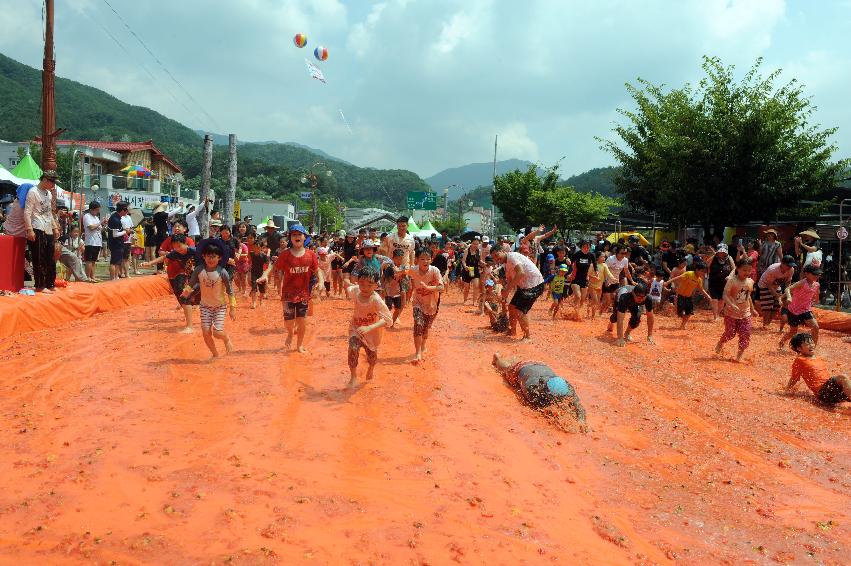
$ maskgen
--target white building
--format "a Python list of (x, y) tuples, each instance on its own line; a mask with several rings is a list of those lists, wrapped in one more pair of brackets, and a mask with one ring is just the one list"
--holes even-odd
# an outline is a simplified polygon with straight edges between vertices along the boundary
[(295, 206), (288, 202), (275, 200), (257, 199), (240, 200), (237, 212), (240, 218), (244, 218), (247, 216), (252, 216), (254, 224), (258, 224), (263, 221), (266, 217), (272, 216), (275, 224), (283, 228), (287, 228), (298, 220), (297, 212)]
[(485, 235), (493, 236), (494, 224), (493, 214), (491, 209), (480, 207), (473, 207), (473, 209), (464, 213), (463, 217), (467, 230), (475, 231)]
[(378, 208), (347, 208), (344, 212), (344, 225), (347, 230), (356, 230), (365, 227), (375, 227), (381, 230), (388, 230), (395, 225), (395, 220), (399, 217), (399, 213), (393, 212)]

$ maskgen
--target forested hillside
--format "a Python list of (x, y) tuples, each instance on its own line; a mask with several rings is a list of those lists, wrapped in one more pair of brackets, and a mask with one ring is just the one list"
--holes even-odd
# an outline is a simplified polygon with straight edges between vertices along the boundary
[[(321, 172), (332, 170), (332, 176), (320, 175), (319, 189), (323, 198), (351, 205), (377, 205), (392, 209), (403, 209), (407, 190), (428, 190), (428, 185), (414, 173), (406, 170), (385, 170), (359, 167), (317, 154), (298, 144), (272, 143), (240, 143), (238, 165), (239, 173), (238, 196), (243, 197), (274, 198), (289, 198), (306, 188), (301, 182), (304, 172), (316, 162), (324, 162)], [(130, 105), (98, 89), (67, 79), (56, 77), (57, 127), (66, 129), (61, 139), (84, 139), (118, 141), (135, 141), (153, 139), (155, 144), (181, 166), (190, 186), (200, 184), (203, 139), (193, 130), (148, 108)], [(28, 140), (40, 135), (41, 75), (39, 71), (0, 54), (0, 139), (15, 141)], [(226, 148), (218, 145), (214, 151), (213, 188), (222, 189), (226, 182)]]

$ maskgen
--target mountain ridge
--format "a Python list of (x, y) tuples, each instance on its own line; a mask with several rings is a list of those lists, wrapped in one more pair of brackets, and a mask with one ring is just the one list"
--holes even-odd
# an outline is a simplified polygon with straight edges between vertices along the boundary
[[(323, 150), (309, 146), (296, 142), (281, 142), (273, 140), (259, 141), (251, 141), (243, 140), (237, 137), (237, 147), (249, 144), (262, 145), (285, 145), (304, 149), (324, 158), (349, 165), (357, 166), (347, 161), (329, 154)], [(202, 138), (206, 135), (212, 135), (214, 145), (227, 147), (229, 144), (229, 135), (212, 132), (208, 132), (200, 129), (194, 129), (195, 133)]]
[[(493, 162), (483, 162), (481, 163), (474, 163), (448, 168), (424, 179), (434, 191), (440, 192), (449, 186), (449, 200), (456, 199), (466, 192), (481, 186), (488, 186), (492, 185), (494, 166)], [(496, 162), (496, 174), (500, 175), (517, 169), (526, 170), (533, 162), (513, 158)], [(459, 185), (454, 187), (450, 185)]]
[[(316, 162), (324, 162), (327, 170), (334, 172), (330, 178), (323, 175), (317, 189), (322, 199), (352, 206), (379, 206), (399, 210), (404, 210), (407, 192), (428, 190), (428, 186), (418, 175), (408, 170), (359, 167), (297, 143), (240, 143), (238, 154), (239, 179), (236, 193), (241, 198), (270, 198), (295, 201), (304, 187), (302, 180)], [(66, 130), (59, 139), (85, 139), (107, 141), (135, 141), (153, 139), (155, 144), (182, 168), (188, 188), (200, 184), (203, 143), (196, 131), (149, 108), (131, 105), (99, 89), (59, 76), (55, 81), (57, 126)], [(0, 53), (0, 140), (25, 141), (40, 136), (41, 72)], [(212, 185), (215, 190), (221, 190), (226, 182), (226, 148), (217, 145), (214, 149), (213, 176)]]

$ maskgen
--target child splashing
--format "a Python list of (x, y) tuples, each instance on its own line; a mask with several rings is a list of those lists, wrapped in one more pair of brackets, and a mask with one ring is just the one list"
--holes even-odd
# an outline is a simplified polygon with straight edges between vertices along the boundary
[(349, 330), (348, 355), (348, 363), (351, 374), (349, 386), (354, 386), (357, 380), (357, 369), (361, 347), (366, 352), (368, 368), (365, 378), (367, 381), (372, 379), (378, 356), (378, 347), (380, 343), (384, 326), (392, 325), (392, 319), (390, 311), (380, 296), (375, 292), (378, 287), (380, 277), (379, 272), (370, 265), (359, 270), (357, 274), (357, 284), (347, 288), (348, 293), (353, 296), (353, 304), (354, 308)]
[(495, 352), (492, 363), (508, 384), (518, 391), (529, 405), (541, 411), (562, 430), (569, 432), (587, 432), (586, 417), (585, 411), (573, 387), (563, 378), (559, 376), (548, 366), (542, 363), (530, 361), (522, 361), (518, 358), (506, 358)]
[(424, 358), (429, 331), (438, 313), (439, 295), (444, 288), (439, 270), (431, 265), (432, 255), (430, 249), (424, 248), (418, 253), (416, 266), (408, 272), (412, 280), (413, 300), (413, 311), (414, 325), (413, 330), (414, 342), (416, 351), (412, 363), (419, 364)]
[(183, 291), (183, 296), (187, 297), (194, 292), (200, 292), (200, 311), (201, 325), (204, 341), (212, 354), (212, 359), (220, 357), (214, 339), (222, 340), (228, 353), (233, 352), (233, 345), (224, 328), (225, 319), (229, 304), (231, 320), (235, 320), (236, 300), (230, 277), (226, 269), (220, 266), (223, 252), (216, 242), (207, 240), (207, 245), (200, 250), (205, 265), (195, 269), (189, 282), (189, 288)]

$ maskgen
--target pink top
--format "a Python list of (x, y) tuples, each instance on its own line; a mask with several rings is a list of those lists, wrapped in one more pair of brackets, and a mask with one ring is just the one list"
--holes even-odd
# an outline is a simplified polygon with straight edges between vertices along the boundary
[[(371, 293), (369, 299), (365, 301), (361, 299), (358, 285), (354, 285), (349, 288), (349, 293), (353, 295), (353, 314), (349, 329), (349, 335), (354, 337), (356, 328), (363, 326), (367, 326), (376, 323), (379, 319), (383, 319), (388, 326), (392, 321), (392, 316), (383, 299), (376, 293)], [(365, 334), (362, 339), (367, 348), (372, 351), (376, 351), (380, 343), (383, 332), (383, 327), (380, 327)]]
[(439, 292), (423, 289), (420, 285), (431, 286), (439, 285), (442, 281), (439, 270), (434, 266), (429, 265), (425, 273), (421, 272), (419, 266), (415, 266), (409, 273), (412, 281), (413, 293), (413, 305), (419, 308), (425, 315), (432, 315), (437, 313), (438, 305)]
[(792, 297), (787, 307), (788, 311), (795, 315), (799, 315), (811, 310), (812, 305), (819, 295), (820, 285), (817, 281), (811, 285), (808, 280), (802, 279), (792, 292)]

